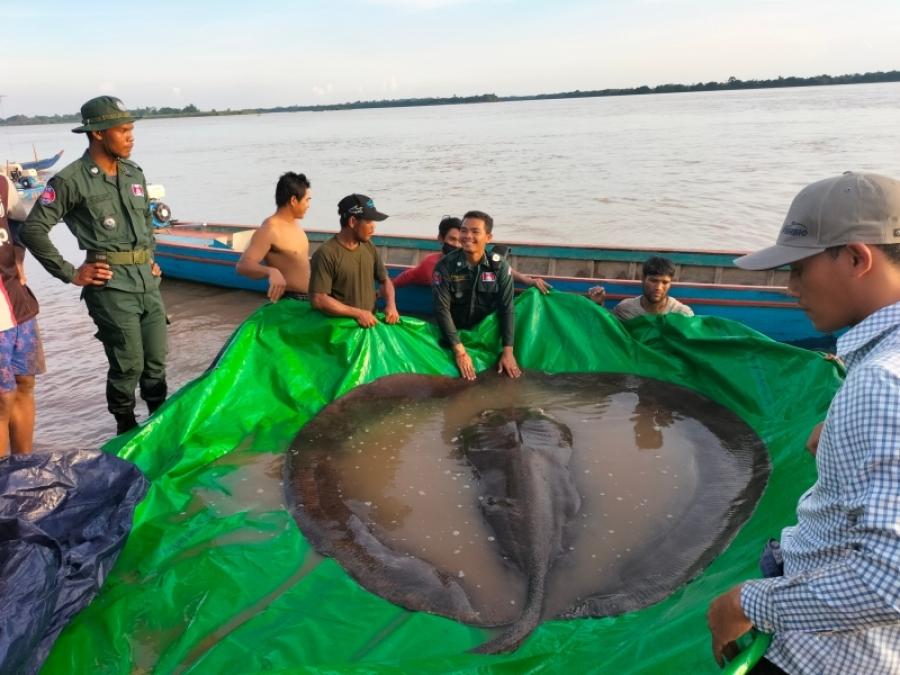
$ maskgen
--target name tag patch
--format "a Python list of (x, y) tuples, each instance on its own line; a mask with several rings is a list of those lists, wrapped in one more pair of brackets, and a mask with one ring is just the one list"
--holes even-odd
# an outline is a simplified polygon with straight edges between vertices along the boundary
[(482, 272), (481, 277), (481, 282), (496, 282), (496, 277), (495, 273), (491, 272)]

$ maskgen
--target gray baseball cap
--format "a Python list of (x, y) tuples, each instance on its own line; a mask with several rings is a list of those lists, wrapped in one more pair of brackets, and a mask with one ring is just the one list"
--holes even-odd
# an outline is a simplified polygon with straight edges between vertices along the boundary
[(871, 244), (889, 244), (900, 243), (900, 181), (873, 173), (846, 172), (840, 176), (818, 181), (804, 188), (793, 200), (775, 245), (735, 259), (734, 264), (738, 267), (750, 270), (762, 270), (780, 267), (820, 253), (830, 247), (856, 242)]

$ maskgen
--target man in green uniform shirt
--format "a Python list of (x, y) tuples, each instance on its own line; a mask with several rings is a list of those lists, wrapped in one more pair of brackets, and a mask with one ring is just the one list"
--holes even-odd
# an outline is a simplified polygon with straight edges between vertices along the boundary
[[(146, 181), (140, 166), (128, 160), (132, 150), (134, 119), (119, 99), (103, 95), (87, 102), (81, 107), (82, 125), (72, 131), (87, 134), (89, 145), (83, 156), (52, 177), (21, 229), (21, 240), (48, 272), (64, 282), (83, 287), (81, 295), (98, 330), (95, 336), (103, 343), (109, 363), (106, 392), (109, 411), (116, 417), (118, 434), (135, 427), (135, 388), (137, 384), (151, 414), (166, 400), (166, 315), (159, 287), (160, 267), (153, 261), (154, 239), (152, 219), (149, 213)], [(77, 269), (63, 258), (48, 236), (50, 231), (61, 219), (65, 222), (86, 254), (86, 261)]]
[(432, 288), (435, 316), (444, 337), (453, 351), (457, 367), (464, 379), (475, 380), (475, 373), (473, 363), (457, 333), (457, 329), (472, 328), (493, 312), (498, 312), (503, 347), (498, 364), (498, 371), (516, 379), (521, 373), (514, 355), (514, 293), (512, 273), (508, 263), (497, 253), (486, 255), (485, 248), (492, 238), (493, 219), (482, 211), (469, 211), (464, 216), (460, 232), (461, 248), (446, 255), (438, 262), (433, 273)]

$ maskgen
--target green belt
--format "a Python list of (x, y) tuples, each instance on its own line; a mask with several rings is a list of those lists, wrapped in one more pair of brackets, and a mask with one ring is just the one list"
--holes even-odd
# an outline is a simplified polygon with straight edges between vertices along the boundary
[(130, 251), (111, 251), (107, 252), (89, 251), (87, 253), (86, 262), (106, 262), (110, 264), (119, 265), (146, 264), (152, 262), (152, 252), (145, 249), (139, 249)]

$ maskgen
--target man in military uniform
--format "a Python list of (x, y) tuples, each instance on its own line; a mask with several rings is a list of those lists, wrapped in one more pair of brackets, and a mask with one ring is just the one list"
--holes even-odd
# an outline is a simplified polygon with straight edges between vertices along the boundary
[[(109, 363), (106, 392), (109, 411), (116, 417), (118, 434), (135, 427), (135, 388), (137, 384), (151, 414), (166, 400), (166, 315), (159, 287), (161, 270), (153, 260), (154, 236), (148, 205), (146, 180), (140, 166), (128, 160), (133, 146), (134, 117), (116, 97), (102, 96), (87, 101), (81, 108), (82, 124), (72, 132), (87, 134), (89, 146), (84, 155), (51, 178), (20, 231), (21, 240), (48, 272), (64, 282), (83, 287), (81, 295), (98, 330), (95, 336), (103, 343)], [(86, 254), (86, 261), (77, 269), (63, 258), (49, 238), (49, 232), (61, 219), (65, 222)]]
[(486, 256), (485, 247), (492, 240), (493, 219), (482, 211), (469, 211), (464, 216), (460, 232), (461, 248), (446, 255), (438, 262), (433, 273), (432, 288), (435, 316), (444, 338), (450, 345), (461, 376), (469, 380), (476, 379), (473, 363), (458, 335), (457, 329), (469, 329), (494, 312), (498, 312), (503, 346), (497, 369), (516, 379), (521, 373), (514, 355), (514, 293), (512, 273), (508, 264), (497, 252)]

